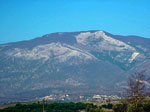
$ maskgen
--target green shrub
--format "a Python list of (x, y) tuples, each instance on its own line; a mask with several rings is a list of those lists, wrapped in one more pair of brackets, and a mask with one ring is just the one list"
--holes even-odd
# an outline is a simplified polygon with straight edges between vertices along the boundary
[(146, 112), (150, 112), (150, 101), (147, 101), (143, 103), (143, 110)]
[(128, 104), (127, 112), (144, 112), (143, 107), (139, 105), (136, 107), (135, 105), (131, 104), (129, 106)]
[(105, 112), (101, 109), (103, 108), (96, 107), (98, 108), (94, 108), (87, 106), (86, 111), (87, 112)]
[(102, 105), (102, 108), (111, 109), (112, 109), (113, 105), (109, 103), (110, 104), (106, 104)]
[(116, 112), (126, 112), (127, 110), (127, 104), (117, 104), (113, 106), (113, 111)]

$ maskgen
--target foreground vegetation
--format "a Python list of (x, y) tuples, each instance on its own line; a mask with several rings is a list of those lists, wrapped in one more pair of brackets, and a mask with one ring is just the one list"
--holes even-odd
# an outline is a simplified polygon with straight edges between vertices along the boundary
[(150, 112), (150, 100), (146, 100), (148, 101), (144, 101), (143, 103), (137, 105), (133, 104), (130, 104), (126, 102), (126, 103), (119, 104), (113, 105), (113, 111), (116, 112)]
[(38, 103), (26, 104), (22, 104), (18, 103), (14, 106), (5, 108), (0, 110), (0, 112), (150, 112), (150, 100), (148, 100), (144, 102), (144, 103), (136, 105), (132, 104), (128, 104), (124, 102), (125, 103), (115, 104), (106, 104), (99, 106), (94, 105), (89, 103), (80, 103), (82, 102), (74, 103), (73, 102), (67, 103), (47, 103), (43, 105), (43, 103)]
[[(92, 110), (95, 112), (94, 109), (95, 110), (102, 110), (100, 109), (96, 106), (92, 104), (88, 104), (82, 103), (81, 102), (77, 103), (69, 102), (71, 103), (45, 103), (47, 104), (39, 103), (25, 104), (21, 104), (19, 103), (12, 107), (8, 107), (0, 110), (0, 112), (44, 112), (42, 111), (49, 112), (80, 112), (82, 110), (86, 110), (87, 108), (87, 112), (91, 112), (89, 111)], [(96, 111), (96, 112), (100, 112), (101, 111)]]
[(94, 105), (90, 103), (82, 103), (80, 102), (76, 103), (72, 102), (68, 103), (48, 103), (44, 104), (39, 102), (38, 103), (26, 104), (22, 104), (18, 103), (14, 106), (11, 107), (11, 106), (0, 110), (0, 112), (113, 112), (111, 111), (113, 106), (112, 104), (106, 104), (99, 106)]

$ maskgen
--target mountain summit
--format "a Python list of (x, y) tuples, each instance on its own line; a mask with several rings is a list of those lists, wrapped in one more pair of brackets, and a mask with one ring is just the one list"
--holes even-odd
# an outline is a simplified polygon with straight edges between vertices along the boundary
[(53, 33), (49, 34), (36, 38), (32, 40), (3, 44), (0, 45), (0, 103), (8, 102), (12, 101), (25, 100), (33, 99), (51, 94), (90, 94), (94, 93), (105, 94), (121, 94), (120, 90), (124, 87), (126, 78), (130, 74), (134, 72), (141, 71), (146, 71), (146, 75), (150, 73), (150, 39), (145, 38), (136, 36), (126, 36), (114, 35), (104, 31), (82, 31), (80, 32), (69, 32)]

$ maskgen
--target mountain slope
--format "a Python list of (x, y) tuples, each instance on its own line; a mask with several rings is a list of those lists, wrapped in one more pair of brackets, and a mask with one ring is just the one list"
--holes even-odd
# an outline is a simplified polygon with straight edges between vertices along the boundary
[(133, 36), (118, 36), (110, 34), (104, 31), (84, 31), (80, 32), (74, 32), (54, 33), (45, 35), (31, 40), (12, 43), (4, 44), (0, 45), (0, 93), (1, 103), (12, 101), (25, 100), (34, 99), (38, 97), (42, 97), (46, 95), (53, 94), (92, 94), (96, 93), (105, 94), (120, 94), (120, 88), (123, 87), (125, 80), (130, 73), (137, 71), (141, 71), (146, 70), (147, 74), (149, 74), (150, 57), (149, 48), (150, 43), (149, 39)]

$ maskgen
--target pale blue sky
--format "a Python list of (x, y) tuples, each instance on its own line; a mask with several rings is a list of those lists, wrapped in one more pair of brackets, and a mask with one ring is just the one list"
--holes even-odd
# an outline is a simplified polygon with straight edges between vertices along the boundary
[(111, 33), (115, 34), (126, 35), (136, 35), (145, 37), (150, 38), (150, 0), (0, 0), (0, 44), (5, 43), (32, 39), (39, 36), (54, 32), (70, 32), (75, 31), (98, 30), (104, 30)]

